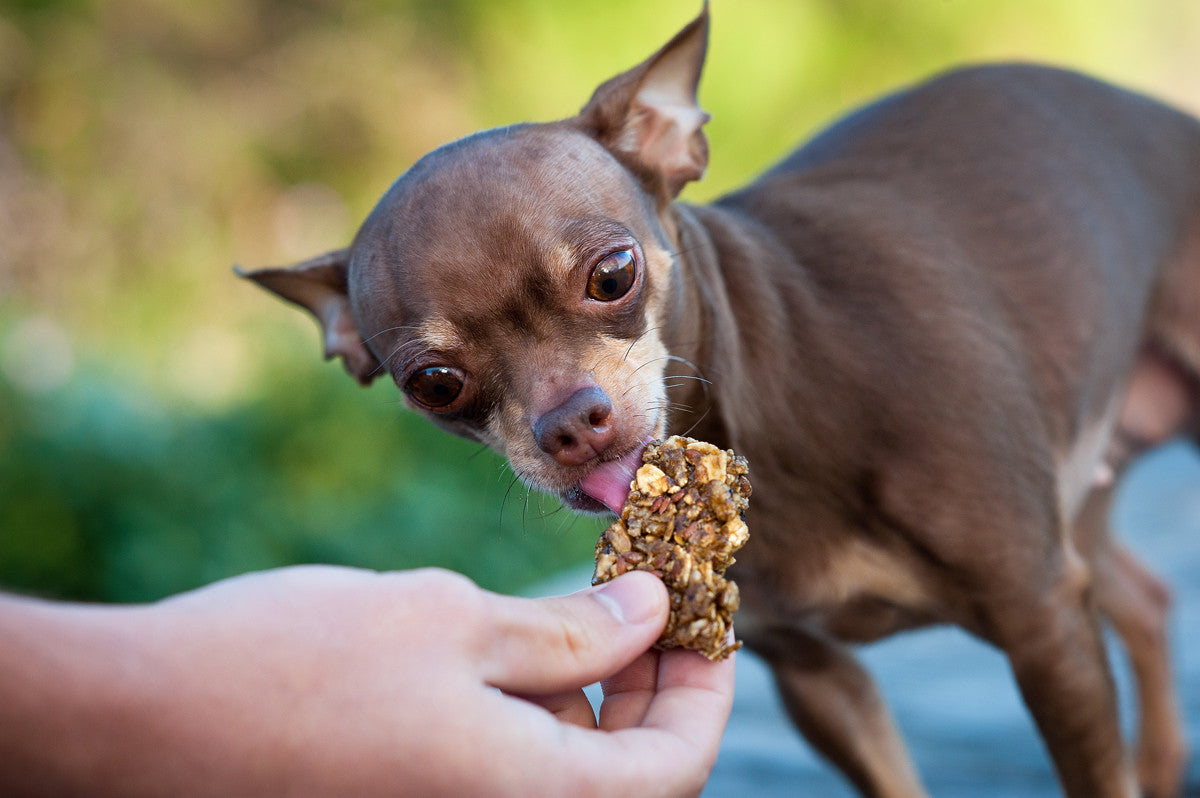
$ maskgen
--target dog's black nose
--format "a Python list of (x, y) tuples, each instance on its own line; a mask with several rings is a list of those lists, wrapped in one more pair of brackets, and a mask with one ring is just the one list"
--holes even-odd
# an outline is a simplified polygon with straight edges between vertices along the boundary
[(578, 390), (559, 406), (545, 413), (533, 422), (532, 430), (539, 447), (561, 464), (568, 466), (582, 465), (604, 450), (611, 443), (614, 433), (610, 419), (613, 409), (611, 401), (605, 392), (594, 386)]

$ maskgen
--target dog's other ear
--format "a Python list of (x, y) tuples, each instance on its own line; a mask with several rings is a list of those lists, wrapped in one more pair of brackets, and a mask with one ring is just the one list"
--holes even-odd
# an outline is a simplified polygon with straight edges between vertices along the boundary
[(235, 273), (256, 283), (282, 298), (309, 311), (322, 325), (325, 358), (341, 357), (347, 372), (361, 384), (368, 386), (380, 371), (379, 363), (366, 347), (350, 308), (347, 286), (349, 250), (342, 248), (289, 267), (269, 268), (247, 271), (235, 266)]
[(643, 63), (611, 79), (599, 87), (578, 117), (578, 123), (641, 179), (644, 185), (664, 203), (674, 199), (686, 183), (702, 176), (708, 163), (708, 145), (701, 127), (710, 118), (697, 104), (697, 90), (706, 52), (709, 23), (708, 6), (706, 1), (701, 14), (661, 49)]

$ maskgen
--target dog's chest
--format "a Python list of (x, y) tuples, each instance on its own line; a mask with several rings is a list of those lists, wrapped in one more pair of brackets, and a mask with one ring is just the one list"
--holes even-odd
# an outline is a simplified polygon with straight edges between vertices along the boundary
[[(844, 538), (839, 542), (805, 554), (791, 553), (785, 566), (779, 562), (766, 566), (767, 576), (760, 570), (762, 563), (747, 563), (748, 568), (737, 575), (749, 614), (756, 616), (776, 614), (789, 625), (797, 620), (822, 628), (839, 638), (857, 642), (870, 642), (900, 630), (924, 625), (939, 620), (936, 609), (940, 604), (915, 565), (907, 559), (858, 538)], [(754, 624), (763, 621), (770, 625), (770, 617), (755, 617)]]

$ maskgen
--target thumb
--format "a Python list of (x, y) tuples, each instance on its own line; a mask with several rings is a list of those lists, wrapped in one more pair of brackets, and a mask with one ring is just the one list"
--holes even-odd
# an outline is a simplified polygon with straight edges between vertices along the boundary
[(665, 585), (656, 577), (646, 572), (630, 572), (612, 581), (567, 596), (537, 600), (506, 597), (498, 603), (490, 634), (484, 644), (483, 665), (488, 683), (505, 691), (540, 695), (582, 687), (617, 672), (650, 647), (664, 629), (670, 608)]

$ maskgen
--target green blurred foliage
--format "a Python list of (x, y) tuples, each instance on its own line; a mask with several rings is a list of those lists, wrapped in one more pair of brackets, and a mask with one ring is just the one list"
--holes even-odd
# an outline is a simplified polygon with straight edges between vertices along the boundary
[(396, 397), (381, 388), (361, 395), (349, 382), (298, 371), (289, 375), (276, 367), (278, 388), (219, 414), (198, 413), (167, 404), (137, 386), (114, 382), (102, 369), (82, 368), (69, 387), (44, 395), (38, 403), (22, 401), (10, 385), (0, 384), (0, 401), (16, 411), (0, 426), (0, 485), (5, 493), (0, 505), (0, 558), (7, 587), (59, 595), (127, 601), (149, 600), (233, 574), (294, 562), (327, 562), (390, 569), (437, 565), (466, 573), (496, 589), (514, 589), (590, 555), (596, 529), (546, 500), (530, 499), (496, 457), (472, 444), (445, 436), (412, 414), (398, 412)]
[[(247, 570), (312, 560), (393, 569), (435, 564), (460, 570), (493, 589), (515, 591), (590, 556), (597, 526), (518, 486), (495, 456), (442, 434), (402, 408), (394, 386), (358, 389), (334, 366), (321, 363), (314, 324), (231, 275), (229, 265), (291, 262), (345, 244), (385, 187), (423, 152), (478, 128), (573, 114), (602, 80), (645, 57), (696, 13), (700, 0), (554, 2), (550, 0), (211, 0), (0, 0), (0, 586), (72, 598), (144, 601)], [(702, 202), (748, 179), (825, 121), (873, 95), (957, 63), (1015, 57), (1074, 66), (1197, 109), (1200, 100), (1200, 4), (1166, 0), (1009, 0), (713, 0), (713, 31), (701, 100), (710, 113), (711, 172), (684, 197)]]

